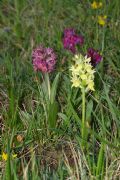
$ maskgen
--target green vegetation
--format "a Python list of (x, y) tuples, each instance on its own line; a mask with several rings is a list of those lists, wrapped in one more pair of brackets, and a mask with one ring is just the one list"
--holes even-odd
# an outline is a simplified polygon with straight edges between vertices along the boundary
[[(111, 180), (120, 178), (120, 32), (120, 0), (102, 0), (103, 6), (96, 10), (91, 8), (92, 1), (88, 0), (1, 0), (0, 5), (0, 98), (0, 179), (11, 180), (37, 180), (41, 179), (52, 180), (76, 179), (89, 180)], [(87, 92), (85, 100), (86, 107), (85, 111), (86, 129), (84, 129), (84, 137), (81, 133), (82, 113), (82, 96), (80, 88), (71, 88), (70, 73), (69, 69), (72, 63), (73, 54), (63, 48), (62, 40), (63, 34), (65, 28), (74, 28), (78, 33), (83, 35), (85, 39), (84, 45), (79, 50), (84, 54), (89, 47), (97, 49), (102, 53), (103, 61), (96, 66), (95, 81), (95, 92)], [(32, 50), (40, 44), (53, 48), (57, 55), (57, 63), (54, 71), (48, 75), (45, 73), (44, 80), (41, 72), (36, 73), (33, 69), (32, 60)], [(107, 15), (107, 21), (105, 26), (100, 26), (97, 21), (97, 15)], [(5, 154), (3, 159), (3, 151)]]

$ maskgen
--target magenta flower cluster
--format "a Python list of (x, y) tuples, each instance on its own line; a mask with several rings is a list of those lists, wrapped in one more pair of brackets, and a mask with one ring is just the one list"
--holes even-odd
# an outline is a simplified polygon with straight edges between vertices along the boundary
[(73, 29), (65, 29), (64, 31), (63, 44), (64, 48), (72, 52), (72, 53), (76, 53), (76, 46), (79, 45), (83, 45), (84, 41), (84, 40), (83, 36), (76, 34), (75, 30)]
[[(44, 73), (47, 72), (49, 73), (53, 71), (55, 67), (56, 61), (56, 55), (53, 49), (48, 47), (48, 48), (41, 46), (39, 46), (39, 47), (34, 50), (33, 49), (32, 58), (33, 66), (35, 71), (40, 71)], [(65, 29), (64, 31), (63, 44), (64, 48), (72, 52), (72, 53), (76, 53), (76, 47), (77, 45), (81, 45), (82, 46), (84, 42), (84, 40), (83, 36), (76, 34), (75, 30), (70, 28), (71, 29)], [(91, 64), (95, 67), (102, 59), (102, 57), (98, 51), (99, 50), (92, 49), (94, 48), (89, 48), (87, 52), (87, 57), (91, 57)]]
[(32, 55), (33, 65), (35, 71), (48, 72), (50, 73), (51, 72), (54, 70), (56, 62), (56, 56), (52, 48), (46, 48), (42, 46), (40, 46), (34, 50), (33, 51)]
[[(84, 41), (84, 40), (83, 36), (79, 35), (76, 34), (74, 29), (69, 28), (71, 29), (66, 29), (64, 30), (63, 45), (65, 49), (69, 50), (73, 53), (76, 53), (76, 45), (83, 45)], [(94, 67), (95, 66), (102, 60), (102, 56), (100, 55), (98, 51), (92, 48), (89, 48), (87, 54), (88, 57), (91, 57), (91, 63)]]
[(94, 67), (95, 66), (102, 60), (102, 56), (100, 55), (98, 51), (92, 48), (89, 48), (87, 54), (88, 57), (91, 57), (91, 63)]

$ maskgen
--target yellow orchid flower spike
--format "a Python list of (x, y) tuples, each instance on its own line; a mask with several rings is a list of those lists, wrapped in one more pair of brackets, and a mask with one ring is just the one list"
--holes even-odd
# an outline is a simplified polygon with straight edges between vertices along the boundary
[(74, 65), (72, 65), (70, 69), (71, 73), (71, 77), (72, 87), (74, 87), (85, 88), (86, 90), (87, 91), (92, 90), (90, 91), (94, 91), (94, 73), (95, 71), (92, 66), (90, 62), (91, 60), (91, 58), (88, 58), (86, 55), (85, 57), (80, 54), (79, 55), (75, 55), (73, 59), (74, 61)]

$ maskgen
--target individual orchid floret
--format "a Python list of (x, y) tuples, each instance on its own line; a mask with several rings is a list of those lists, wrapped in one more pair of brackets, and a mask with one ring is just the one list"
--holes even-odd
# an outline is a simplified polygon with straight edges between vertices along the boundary
[(32, 56), (32, 60), (33, 66), (35, 71), (40, 71), (45, 73), (46, 72), (50, 73), (51, 72), (54, 70), (56, 62), (56, 55), (53, 50), (53, 49), (48, 47), (48, 48), (41, 46), (40, 46), (34, 50), (33, 51)]
[(92, 65), (91, 64), (91, 58), (88, 58), (86, 55), (85, 57), (80, 54), (76, 55), (75, 55), (73, 59), (74, 63), (71, 67), (70, 69), (71, 73), (71, 77), (72, 87), (78, 87), (82, 89), (83, 88), (87, 91), (92, 90), (90, 91), (94, 91), (94, 76), (95, 70), (94, 70)]

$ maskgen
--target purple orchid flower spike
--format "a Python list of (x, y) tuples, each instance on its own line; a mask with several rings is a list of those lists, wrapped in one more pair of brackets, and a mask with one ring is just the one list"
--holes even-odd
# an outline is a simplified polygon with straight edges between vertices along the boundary
[(47, 72), (49, 73), (53, 71), (56, 63), (56, 56), (52, 48), (44, 48), (43, 46), (39, 46), (39, 47), (34, 50), (33, 49), (32, 58), (33, 66), (35, 71)]

